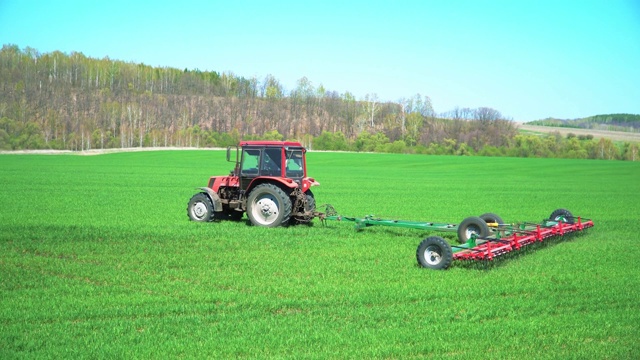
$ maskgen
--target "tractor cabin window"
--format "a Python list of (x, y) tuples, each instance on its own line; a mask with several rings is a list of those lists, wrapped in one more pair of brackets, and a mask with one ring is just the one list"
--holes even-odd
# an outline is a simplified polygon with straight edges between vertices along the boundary
[(266, 176), (281, 176), (281, 166), (282, 152), (281, 148), (265, 148), (263, 156), (261, 170), (261, 175)]
[(303, 154), (302, 150), (287, 150), (286, 153), (286, 176), (290, 178), (303, 178)]
[(242, 156), (242, 170), (241, 174), (245, 176), (254, 176), (258, 175), (258, 166), (260, 158), (260, 149), (244, 149)]

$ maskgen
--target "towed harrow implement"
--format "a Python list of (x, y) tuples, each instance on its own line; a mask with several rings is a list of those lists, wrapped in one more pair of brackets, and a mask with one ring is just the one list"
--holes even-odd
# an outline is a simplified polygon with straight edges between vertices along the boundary
[(567, 209), (557, 209), (546, 219), (539, 223), (525, 222), (510, 224), (504, 223), (500, 217), (492, 213), (488, 213), (475, 217), (470, 217), (457, 224), (378, 219), (371, 215), (360, 218), (343, 216), (339, 215), (331, 205), (326, 205), (326, 212), (319, 215), (323, 222), (329, 220), (355, 222), (356, 231), (371, 226), (386, 226), (417, 229), (429, 231), (450, 232), (457, 232), (460, 245), (451, 245), (443, 238), (439, 236), (430, 236), (424, 239), (419, 245), (416, 252), (417, 261), (420, 266), (433, 269), (447, 269), (451, 264), (453, 260), (470, 261), (491, 261), (500, 256), (516, 251), (522, 250), (529, 246), (583, 231), (594, 226), (593, 220), (574, 216)]

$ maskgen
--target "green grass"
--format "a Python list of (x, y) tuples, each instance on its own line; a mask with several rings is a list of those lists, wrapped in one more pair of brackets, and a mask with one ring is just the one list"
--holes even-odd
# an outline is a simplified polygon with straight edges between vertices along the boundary
[(0, 155), (0, 358), (373, 358), (639, 358), (640, 285), (637, 206), (640, 202), (640, 165), (630, 162), (548, 159), (530, 159), (334, 153), (308, 153), (308, 170), (322, 185), (314, 189), (318, 204), (331, 203), (343, 215), (451, 222), (493, 211), (508, 221), (541, 220), (560, 206), (594, 220), (596, 226), (585, 235), (497, 263), (488, 271), (457, 265), (444, 272), (418, 268), (415, 249), (428, 232), (378, 227), (357, 231), (348, 223), (269, 229), (248, 226), (245, 222), (195, 223), (187, 220), (185, 205), (198, 186), (205, 186), (210, 175), (227, 174), (232, 167), (220, 151), (181, 151), (108, 154), (97, 156)]

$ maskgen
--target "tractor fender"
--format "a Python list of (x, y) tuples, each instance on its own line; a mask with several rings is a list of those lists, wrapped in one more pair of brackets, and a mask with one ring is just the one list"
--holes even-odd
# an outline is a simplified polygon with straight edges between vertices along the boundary
[(207, 193), (209, 196), (213, 204), (215, 212), (219, 212), (223, 211), (222, 203), (218, 194), (211, 189), (212, 188), (204, 187), (200, 187), (196, 189), (198, 189), (203, 191)]
[(306, 177), (302, 179), (302, 192), (305, 192), (310, 189), (310, 187), (314, 186), (318, 186), (321, 184), (314, 179), (315, 178)]
[(247, 194), (251, 192), (256, 186), (265, 183), (271, 183), (278, 186), (284, 190), (288, 188), (289, 189), (294, 189), (300, 187), (297, 183), (291, 179), (284, 178), (278, 177), (272, 177), (266, 176), (264, 177), (259, 177), (253, 180), (250, 184), (247, 189)]

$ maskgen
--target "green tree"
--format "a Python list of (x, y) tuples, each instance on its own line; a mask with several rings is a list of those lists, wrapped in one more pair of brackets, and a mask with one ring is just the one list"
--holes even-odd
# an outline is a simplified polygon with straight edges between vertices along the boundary
[(406, 150), (406, 143), (402, 140), (397, 140), (392, 143), (387, 143), (384, 147), (384, 152), (391, 153), (404, 153)]
[(11, 139), (9, 135), (5, 130), (0, 128), (0, 150), (12, 150)]
[(624, 148), (624, 154), (623, 158), (626, 160), (633, 161), (639, 161), (640, 159), (640, 151), (639, 147), (637, 143), (625, 143)]
[(326, 131), (317, 137), (313, 141), (315, 149), (320, 150), (335, 150), (344, 151), (349, 150), (349, 146), (346, 138), (342, 132), (331, 133)]
[(273, 130), (266, 132), (262, 137), (263, 140), (269, 140), (278, 141), (282, 141), (283, 137), (283, 135), (279, 133), (276, 129), (273, 129)]
[(406, 129), (405, 137), (406, 143), (410, 146), (415, 146), (421, 134), (421, 131), (423, 126), (424, 118), (422, 114), (418, 112), (410, 112), (406, 117)]
[(455, 139), (450, 139), (448, 138), (444, 140), (443, 149), (445, 154), (449, 155), (453, 155), (457, 152), (456, 151), (457, 144)]
[(615, 159), (619, 157), (619, 153), (617, 148), (611, 139), (602, 138), (597, 142), (596, 152), (596, 159), (605, 159), (610, 160)]
[(385, 146), (389, 144), (389, 139), (383, 132), (378, 132), (372, 135), (366, 130), (360, 133), (356, 139), (354, 145), (354, 149), (357, 151), (371, 152), (378, 151), (386, 151)]

